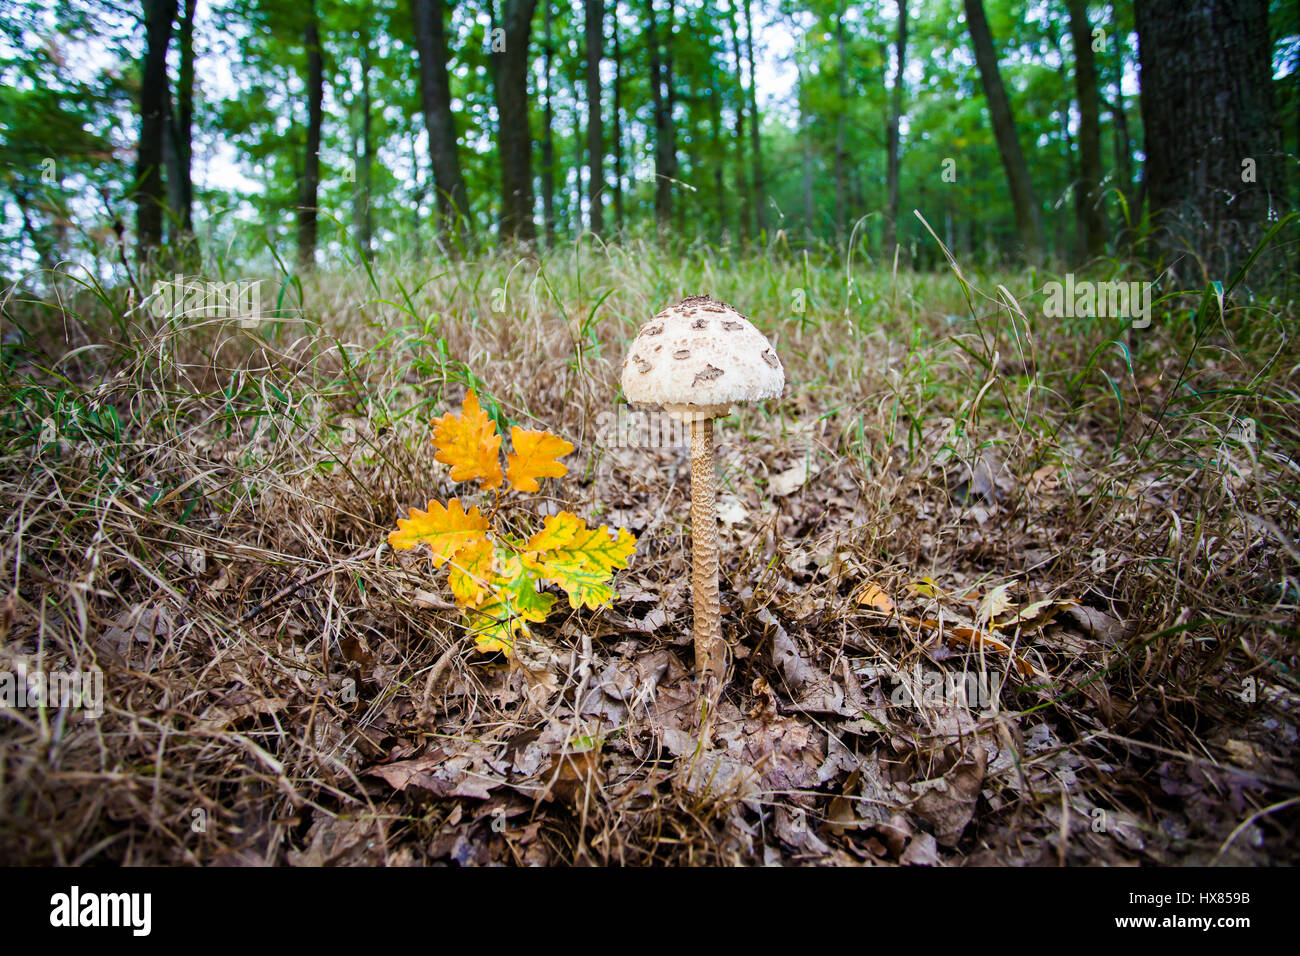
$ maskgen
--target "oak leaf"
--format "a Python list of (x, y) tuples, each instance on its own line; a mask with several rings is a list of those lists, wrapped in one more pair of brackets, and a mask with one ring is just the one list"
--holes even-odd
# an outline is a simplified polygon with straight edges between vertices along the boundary
[(511, 436), (514, 451), (507, 455), (507, 466), (506, 477), (517, 492), (537, 492), (540, 487), (537, 479), (543, 477), (563, 477), (568, 471), (567, 467), (555, 460), (572, 452), (576, 446), (546, 431), (527, 430), (512, 425)]
[(487, 540), (488, 520), (475, 505), (466, 512), (457, 498), (451, 498), (445, 507), (435, 500), (429, 502), (428, 511), (413, 508), (408, 518), (398, 520), (398, 529), (388, 534), (389, 545), (397, 550), (411, 549), (423, 543), (429, 547), (436, 567), (440, 567), (453, 555), (464, 548)]
[(466, 392), (460, 416), (449, 413), (434, 421), (433, 443), (438, 450), (434, 460), (451, 466), (450, 477), (456, 482), (477, 480), (482, 488), (488, 490), (500, 487), (503, 479), (499, 458), (501, 437), (494, 423), (481, 408), (475, 393), (471, 390)]

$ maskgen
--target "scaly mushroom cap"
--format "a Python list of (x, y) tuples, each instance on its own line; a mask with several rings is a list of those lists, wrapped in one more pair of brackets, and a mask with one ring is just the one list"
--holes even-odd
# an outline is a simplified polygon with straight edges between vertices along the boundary
[(631, 404), (661, 405), (672, 411), (699, 411), (710, 416), (725, 414), (732, 403), (753, 401), (779, 396), (785, 384), (784, 368), (771, 345), (759, 330), (734, 308), (704, 295), (694, 295), (659, 313), (640, 330), (629, 351), (622, 370), (622, 389)]

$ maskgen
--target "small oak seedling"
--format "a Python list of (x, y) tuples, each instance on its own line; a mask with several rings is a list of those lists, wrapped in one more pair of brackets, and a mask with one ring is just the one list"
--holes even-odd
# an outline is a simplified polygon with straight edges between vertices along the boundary
[(503, 473), (500, 458), (502, 438), (495, 424), (481, 408), (475, 392), (466, 393), (459, 416), (450, 412), (434, 422), (435, 460), (450, 466), (450, 477), (457, 482), (477, 482), (481, 490), (495, 492), (487, 515), (475, 504), (467, 509), (458, 498), (429, 502), (426, 511), (414, 507), (387, 539), (397, 551), (427, 545), (435, 567), (449, 566), (448, 585), (481, 652), (511, 653), (517, 639), (532, 637), (528, 624), (545, 622), (557, 598), (541, 589), (547, 583), (556, 585), (566, 593), (570, 607), (596, 609), (613, 601), (613, 591), (609, 584), (615, 570), (626, 568), (637, 539), (626, 529), (588, 528), (583, 519), (565, 510), (545, 517), (542, 527), (528, 536), (508, 533), (490, 524), (502, 507), (505, 485), (520, 494), (539, 491), (541, 477), (563, 477), (569, 469), (557, 460), (573, 451), (574, 445), (548, 432), (511, 427), (511, 448)]

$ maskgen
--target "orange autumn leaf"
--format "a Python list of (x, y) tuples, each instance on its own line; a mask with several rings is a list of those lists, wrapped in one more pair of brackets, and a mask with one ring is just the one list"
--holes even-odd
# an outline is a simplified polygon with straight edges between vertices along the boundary
[(567, 472), (567, 467), (555, 460), (572, 452), (576, 446), (546, 431), (527, 430), (514, 425), (510, 431), (514, 451), (508, 455), (506, 477), (517, 492), (537, 492), (540, 487), (537, 479), (543, 477), (563, 477)]
[(467, 547), (482, 546), (489, 526), (487, 517), (481, 514), (477, 506), (465, 511), (457, 498), (451, 498), (445, 507), (437, 501), (430, 501), (426, 512), (414, 507), (408, 518), (398, 520), (398, 529), (388, 534), (389, 545), (397, 550), (407, 550), (424, 543), (429, 547), (436, 567), (440, 567), (456, 553)]
[(491, 419), (481, 408), (475, 392), (467, 391), (460, 416), (449, 413), (434, 421), (433, 443), (438, 450), (434, 460), (451, 466), (450, 477), (456, 482), (477, 480), (483, 489), (499, 488), (503, 480), (499, 459), (501, 437)]
[(1011, 647), (989, 634), (968, 626), (949, 626), (945, 629), (939, 621), (931, 619), (919, 619), (905, 615), (901, 618), (908, 623), (929, 630), (938, 631), (942, 637), (955, 640), (977, 650), (982, 649), (1009, 656), (1021, 675), (1031, 675), (1039, 673), (1038, 669), (1030, 662), (1015, 654)]

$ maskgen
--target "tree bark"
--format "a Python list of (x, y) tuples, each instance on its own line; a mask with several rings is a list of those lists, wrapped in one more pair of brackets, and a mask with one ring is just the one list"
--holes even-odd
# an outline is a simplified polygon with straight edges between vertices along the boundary
[(372, 243), (373, 221), (371, 202), (371, 179), (373, 144), (372, 140), (371, 43), (372, 34), (368, 18), (371, 8), (367, 3), (367, 19), (362, 25), (360, 41), (361, 93), (361, 131), (360, 154), (356, 159), (356, 179), (354, 195), (354, 229), (357, 241), (367, 262), (372, 261), (373, 255)]
[(624, 228), (625, 220), (623, 182), (624, 160), (622, 122), (622, 85), (623, 65), (618, 16), (618, 4), (615, 0), (613, 23), (613, 55), (615, 66), (613, 93), (614, 98), (613, 115), (613, 127), (615, 176), (614, 185), (614, 203), (616, 226), (621, 233)]
[(310, 269), (314, 266), (317, 243), (317, 209), (320, 180), (320, 154), (323, 114), (323, 62), (317, 11), (314, 0), (309, 7), (308, 19), (304, 35), (307, 73), (306, 92), (308, 99), (308, 116), (303, 169), (299, 185), (297, 231), (297, 261), (300, 269)]
[[(646, 0), (647, 29), (652, 105), (655, 128), (655, 209), (656, 223), (661, 235), (666, 234), (671, 225), (673, 194), (673, 184), (677, 174), (677, 164), (673, 110), (671, 62), (662, 52), (653, 0)], [(668, 44), (670, 44), (675, 4), (671, 4), (668, 23)]]
[(890, 116), (887, 134), (887, 209), (883, 247), (884, 254), (892, 259), (897, 239), (897, 224), (900, 200), (900, 126), (903, 104), (903, 81), (905, 66), (908, 30), (907, 0), (898, 0), (898, 14), (896, 40), (896, 65), (890, 97)]
[(1097, 72), (1092, 44), (1092, 31), (1087, 12), (1087, 0), (1068, 0), (1071, 32), (1075, 55), (1075, 86), (1080, 115), (1079, 138), (1079, 173), (1076, 190), (1076, 234), (1081, 257), (1093, 260), (1105, 253), (1105, 239), (1100, 190), (1101, 175), (1100, 128)]
[(175, 99), (169, 111), (166, 185), (171, 212), (177, 223), (178, 239), (183, 243), (192, 231), (193, 188), (192, 183), (192, 147), (194, 64), (193, 36), (196, 0), (185, 0), (183, 11), (177, 22), (177, 45), (179, 52), (179, 63)]
[(1201, 279), (1201, 270), (1178, 260), (1190, 253), (1211, 277), (1230, 278), (1265, 232), (1272, 202), (1283, 194), (1280, 171), (1280, 131), (1274, 106), (1267, 0), (1135, 0), (1135, 18), (1139, 37), (1140, 99), (1144, 126), (1145, 186), (1157, 244), (1181, 280)]
[(604, 142), (601, 106), (601, 89), (600, 66), (603, 55), (605, 9), (603, 0), (585, 0), (585, 11), (587, 130), (589, 227), (594, 234), (599, 235), (604, 231), (603, 207), (605, 186), (604, 177)]
[(554, 247), (556, 234), (555, 191), (554, 165), (555, 161), (553, 88), (554, 76), (553, 68), (554, 46), (553, 28), (554, 16), (554, 0), (546, 0), (544, 15), (544, 60), (543, 65), (545, 89), (545, 96), (543, 105), (542, 160), (541, 178), (545, 245), (548, 249)]
[(528, 109), (527, 82), (531, 26), (538, 0), (503, 0), (502, 27), (504, 31), (504, 50), (491, 54), (495, 63), (494, 92), (498, 115), (498, 144), (502, 181), (502, 207), (500, 221), (500, 237), (504, 240), (516, 239), (528, 242), (536, 238), (532, 173), (532, 140)]
[(1000, 74), (996, 53), (982, 0), (964, 0), (968, 28), (972, 39), (976, 61), (989, 109), (991, 121), (1012, 199), (1017, 230), (1026, 258), (1033, 264), (1041, 258), (1042, 240), (1040, 216), (1006, 92)]
[(745, 161), (745, 127), (746, 101), (743, 74), (743, 56), (737, 20), (737, 0), (730, 0), (727, 20), (730, 30), (733, 57), (736, 65), (736, 95), (734, 140), (736, 149), (735, 164), (735, 174), (736, 190), (739, 198), (737, 208), (738, 231), (742, 242), (747, 241), (751, 235), (754, 202)]
[(751, 146), (752, 176), (754, 198), (755, 224), (758, 237), (762, 236), (766, 228), (766, 201), (759, 126), (760, 120), (756, 98), (754, 33), (752, 21), (751, 0), (745, 0), (743, 9), (746, 26), (749, 79), (748, 89), (749, 99)]
[(835, 156), (835, 193), (836, 199), (835, 222), (837, 244), (843, 245), (846, 238), (846, 211), (847, 203), (846, 180), (847, 155), (846, 148), (846, 129), (848, 110), (848, 89), (847, 85), (848, 67), (844, 19), (846, 8), (846, 0), (841, 0), (836, 20), (836, 38), (838, 59), (837, 72), (839, 103), (836, 127)]
[(162, 239), (163, 160), (166, 106), (168, 95), (166, 56), (177, 6), (176, 0), (144, 0), (143, 9), (145, 25), (145, 51), (142, 64), (140, 108), (141, 126), (136, 158), (135, 185), (137, 256), (143, 262), (147, 262)]
[(445, 21), (445, 5), (443, 0), (411, 0), (415, 39), (420, 77), (420, 93), (433, 177), (439, 231), (445, 236), (468, 237), (470, 228), (467, 192), (459, 161), (455, 123), (451, 103)]

